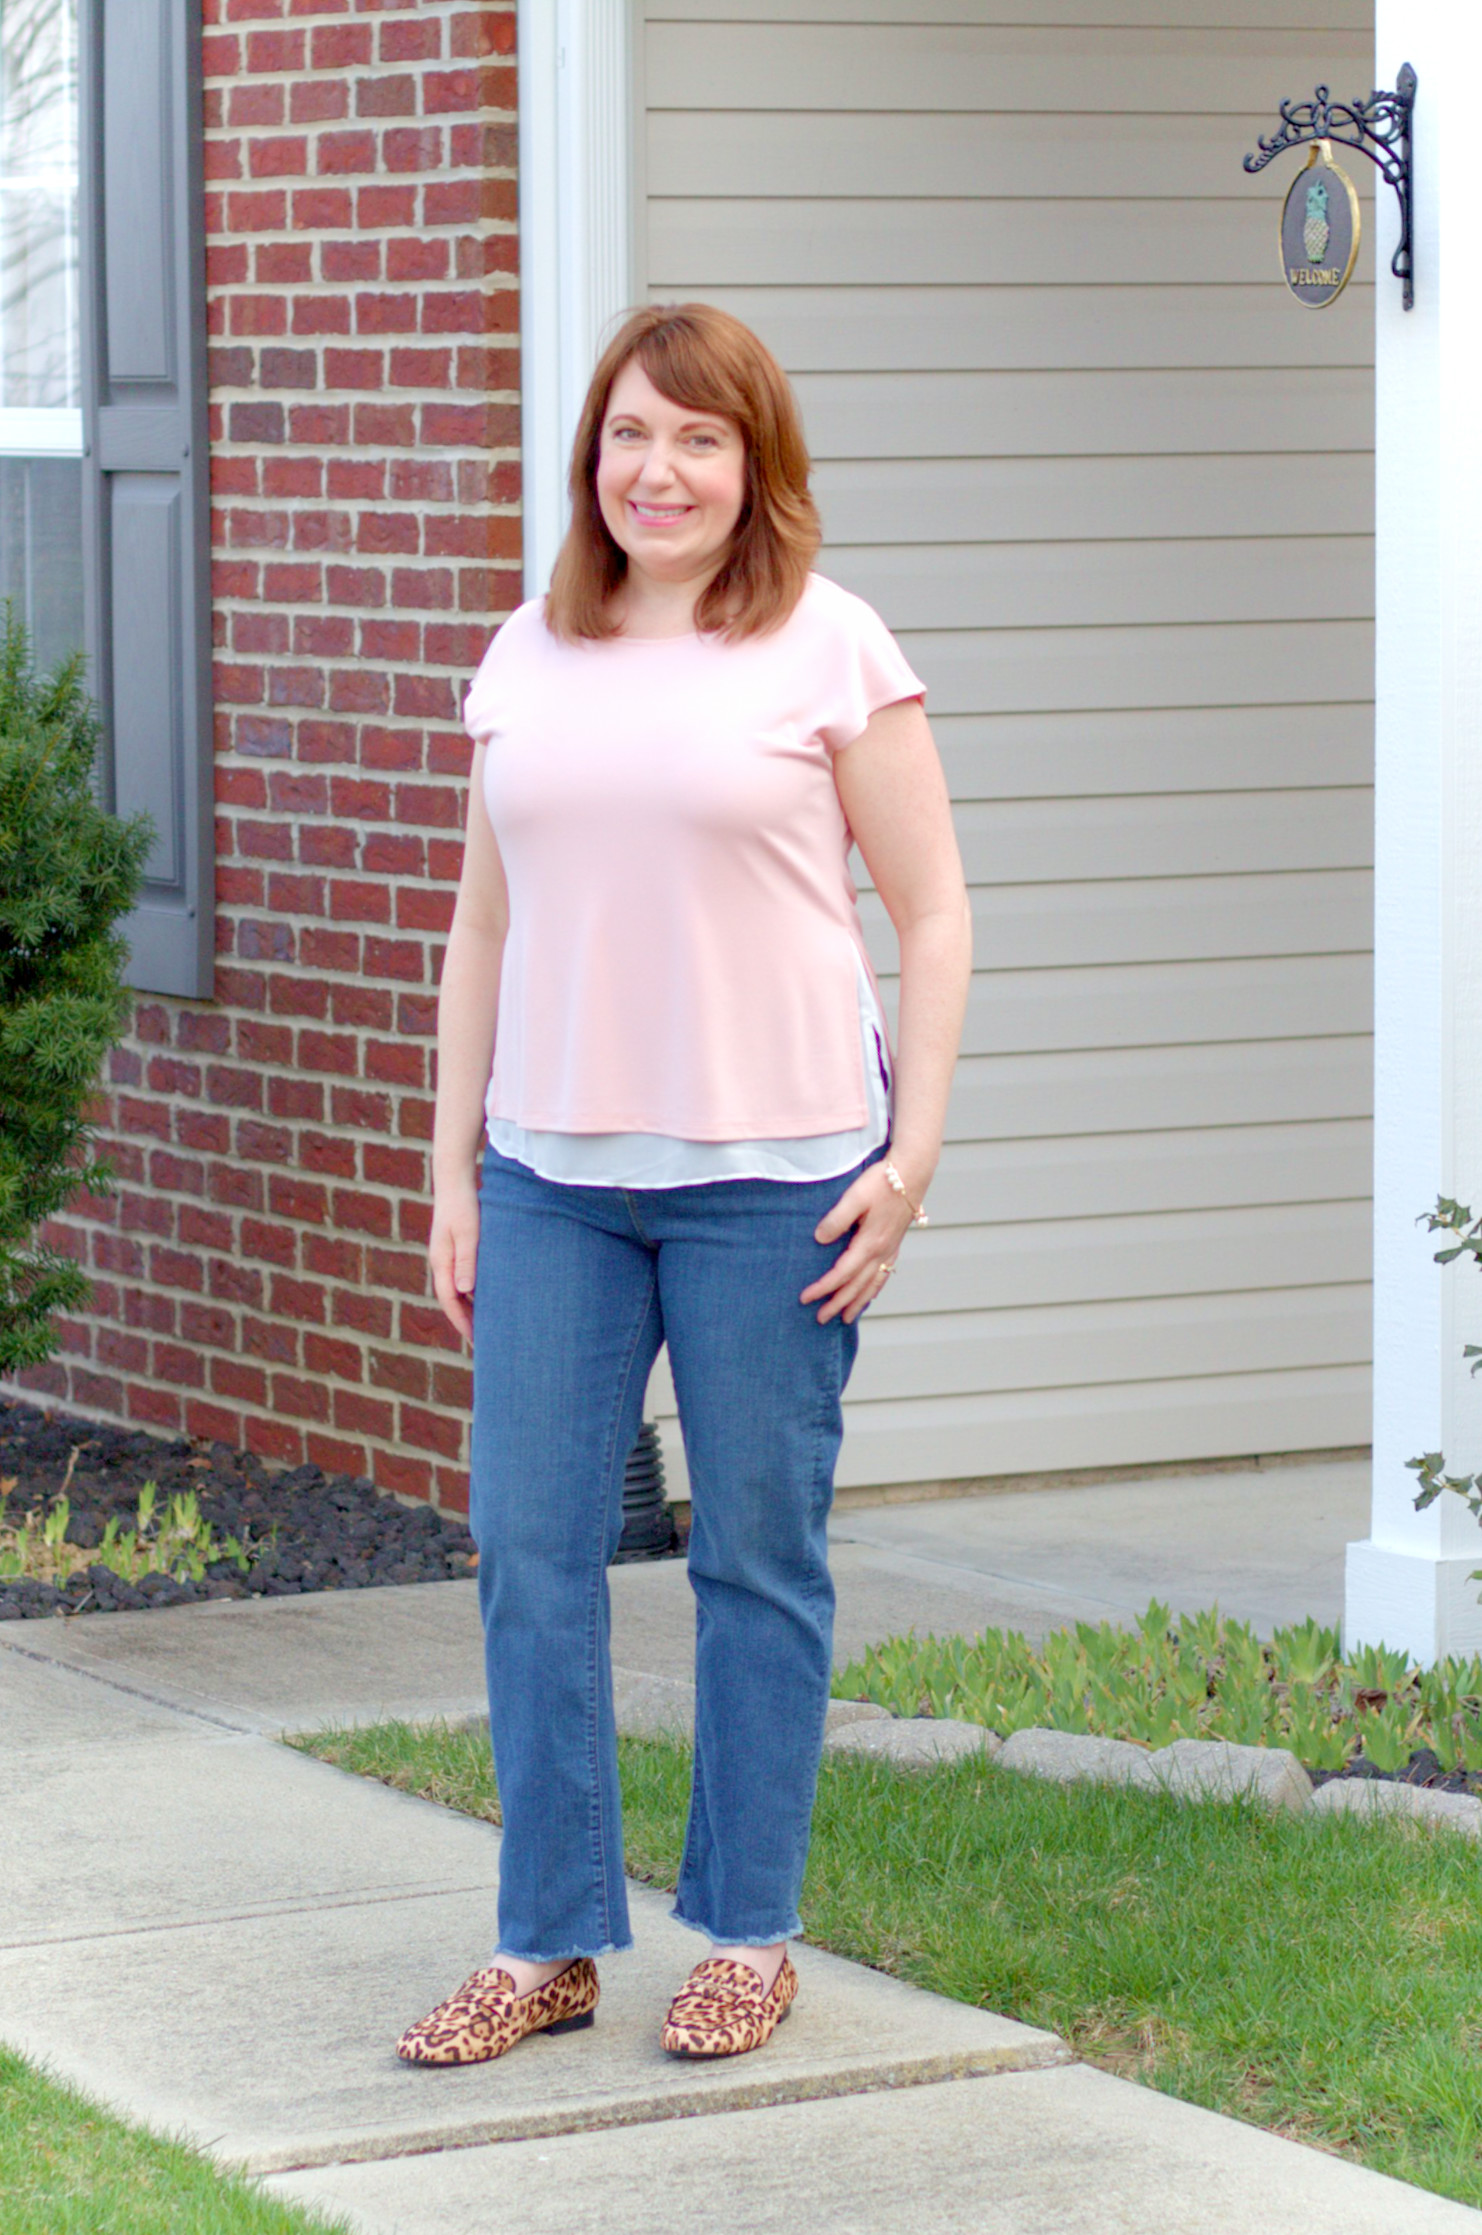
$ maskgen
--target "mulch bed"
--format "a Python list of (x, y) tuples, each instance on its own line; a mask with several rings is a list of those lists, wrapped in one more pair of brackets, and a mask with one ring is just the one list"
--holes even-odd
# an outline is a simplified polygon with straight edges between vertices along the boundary
[(50, 1507), (65, 1483), (72, 1514), (66, 1537), (82, 1549), (99, 1544), (110, 1516), (131, 1527), (144, 1483), (154, 1481), (163, 1507), (174, 1493), (194, 1491), (216, 1537), (236, 1536), (253, 1560), (245, 1575), (232, 1561), (214, 1563), (199, 1584), (151, 1572), (132, 1585), (97, 1563), (81, 1572), (66, 1589), (25, 1577), (0, 1580), (0, 1620), (178, 1605), (205, 1599), (292, 1595), (318, 1591), (441, 1581), (473, 1575), (476, 1565), (474, 1542), (462, 1520), (380, 1494), (367, 1478), (326, 1474), (314, 1464), (275, 1473), (254, 1454), (186, 1438), (171, 1439), (68, 1417), (19, 1402), (0, 1400), (0, 1483), (9, 1484), (4, 1513), (12, 1523)]

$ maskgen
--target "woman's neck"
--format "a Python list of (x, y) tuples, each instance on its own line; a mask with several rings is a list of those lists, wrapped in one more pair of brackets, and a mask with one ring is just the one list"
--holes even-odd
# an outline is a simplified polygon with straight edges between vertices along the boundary
[(622, 634), (647, 638), (678, 637), (694, 633), (696, 608), (716, 569), (698, 578), (670, 580), (655, 577), (631, 563), (616, 596)]

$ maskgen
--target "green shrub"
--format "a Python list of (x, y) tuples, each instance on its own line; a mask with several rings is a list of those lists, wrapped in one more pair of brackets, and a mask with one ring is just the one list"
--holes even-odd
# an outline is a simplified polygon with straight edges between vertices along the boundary
[(1310, 1769), (1337, 1770), (1360, 1751), (1378, 1770), (1400, 1771), (1418, 1748), (1431, 1747), (1448, 1770), (1482, 1771), (1482, 1660), (1448, 1661), (1424, 1672), (1385, 1647), (1364, 1647), (1343, 1659), (1338, 1634), (1314, 1621), (1279, 1631), (1264, 1645), (1252, 1629), (1213, 1610), (1174, 1620), (1168, 1607), (1154, 1602), (1133, 1628), (1077, 1623), (1031, 1646), (1022, 1634), (990, 1628), (972, 1638), (901, 1637), (872, 1647), (834, 1679), (836, 1697), (869, 1699), (901, 1716), (934, 1715), (978, 1722), (1004, 1735), (1024, 1727), (1045, 1727), (1163, 1746), (1184, 1737), (1288, 1747)]
[(89, 1285), (80, 1265), (40, 1241), (38, 1229), (82, 1188), (102, 1195), (112, 1175), (93, 1155), (88, 1110), (104, 1057), (124, 1026), (130, 1002), (122, 977), (128, 951), (115, 926), (136, 900), (152, 832), (146, 817), (122, 821), (104, 811), (93, 791), (99, 720), (84, 687), (80, 655), (43, 678), (36, 674), (23, 628), (7, 603), (0, 641), (0, 1374), (43, 1361), (57, 1346), (56, 1315), (83, 1302)]

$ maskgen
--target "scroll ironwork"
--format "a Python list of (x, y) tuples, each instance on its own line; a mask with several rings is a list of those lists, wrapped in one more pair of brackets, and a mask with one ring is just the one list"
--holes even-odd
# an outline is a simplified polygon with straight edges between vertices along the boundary
[(1328, 140), (1362, 152), (1396, 191), (1400, 215), (1400, 238), (1390, 268), (1401, 281), (1404, 309), (1413, 308), (1412, 185), (1411, 125), (1418, 78), (1408, 62), (1399, 70), (1394, 91), (1375, 91), (1365, 100), (1334, 102), (1326, 85), (1316, 86), (1312, 100), (1280, 103), (1281, 129), (1259, 141), (1258, 151), (1243, 158), (1246, 172), (1258, 173), (1279, 154), (1306, 144)]

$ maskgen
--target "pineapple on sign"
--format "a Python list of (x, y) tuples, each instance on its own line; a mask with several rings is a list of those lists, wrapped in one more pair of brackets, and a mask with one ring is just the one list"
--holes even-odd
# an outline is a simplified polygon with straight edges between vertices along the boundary
[(1361, 235), (1361, 216), (1357, 193), (1346, 173), (1332, 159), (1332, 142), (1324, 139), (1312, 144), (1307, 163), (1290, 186), (1282, 211), (1279, 242), (1283, 278), (1290, 292), (1307, 307), (1325, 308), (1343, 292), (1354, 269)]

